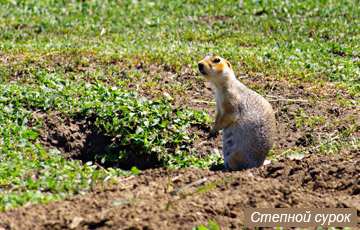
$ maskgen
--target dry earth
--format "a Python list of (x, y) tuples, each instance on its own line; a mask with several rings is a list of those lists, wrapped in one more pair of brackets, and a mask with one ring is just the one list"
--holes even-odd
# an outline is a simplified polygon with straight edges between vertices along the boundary
[[(88, 194), (75, 196), (65, 200), (42, 205), (32, 205), (0, 214), (0, 227), (7, 229), (190, 229), (194, 226), (203, 225), (208, 225), (210, 219), (217, 222), (221, 229), (241, 229), (243, 225), (243, 210), (247, 207), (291, 207), (316, 208), (335, 207), (339, 208), (356, 207), (358, 214), (358, 224), (360, 220), (360, 158), (358, 154), (349, 152), (332, 156), (311, 154), (300, 160), (283, 159), (276, 163), (272, 163), (259, 169), (254, 169), (238, 172), (227, 172), (191, 169), (179, 170), (171, 172), (164, 168), (144, 170), (139, 176), (118, 179), (114, 186), (106, 185)], [(190, 192), (205, 185), (220, 181), (233, 176), (231, 180), (213, 188), (180, 200), (179, 196)], [(180, 187), (203, 178), (203, 183), (191, 187), (182, 191), (177, 196), (172, 196), (172, 192)], [(173, 202), (168, 211), (165, 210), (170, 198)]]

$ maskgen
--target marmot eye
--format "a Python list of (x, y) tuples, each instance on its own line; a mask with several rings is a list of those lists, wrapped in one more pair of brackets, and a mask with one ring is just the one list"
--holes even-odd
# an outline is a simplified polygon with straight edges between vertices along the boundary
[(221, 61), (219, 60), (221, 59), (217, 58), (212, 61), (215, 63), (219, 63)]

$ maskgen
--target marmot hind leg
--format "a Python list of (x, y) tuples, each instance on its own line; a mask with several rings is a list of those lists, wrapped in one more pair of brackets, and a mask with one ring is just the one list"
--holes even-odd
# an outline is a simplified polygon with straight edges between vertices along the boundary
[(239, 151), (235, 151), (237, 152), (234, 152), (229, 156), (227, 161), (225, 165), (228, 169), (233, 170), (242, 170), (250, 168), (259, 167), (261, 166), (263, 162), (258, 162), (254, 160), (250, 159), (243, 153)]

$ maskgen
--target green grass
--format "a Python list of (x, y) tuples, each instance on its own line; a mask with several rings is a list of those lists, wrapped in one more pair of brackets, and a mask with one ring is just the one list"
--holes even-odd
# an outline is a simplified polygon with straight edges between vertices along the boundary
[(218, 230), (220, 229), (218, 225), (215, 221), (210, 220), (209, 223), (209, 227), (203, 226), (197, 226), (192, 229), (196, 230)]
[[(359, 52), (360, 52), (358, 27), (359, 19), (358, 1), (300, 1), (283, 2), (279, 1), (193, 1), (189, 3), (178, 1), (161, 1), (145, 2), (135, 1), (126, 3), (89, 1), (85, 2), (33, 1), (17, 3), (11, 1), (2, 4), (1, 23), (1, 39), (5, 41), (2, 45), (2, 50), (18, 53), (30, 52), (44, 54), (52, 52), (94, 52), (126, 58), (140, 60), (146, 63), (165, 63), (178, 67), (191, 64), (210, 53), (219, 53), (232, 60), (242, 60), (244, 67), (252, 74), (259, 73), (291, 77), (298, 76), (302, 78), (318, 78), (342, 82), (349, 86), (352, 91), (358, 92), (359, 74)], [(208, 23), (200, 18), (208, 18), (216, 22)], [(229, 18), (225, 22), (220, 19)]]
[[(20, 1), (11, 0), (0, 2), (0, 197), (0, 209), (11, 208), (28, 203), (42, 203), (89, 191), (94, 186), (112, 177), (129, 174), (116, 168), (120, 160), (137, 149), (147, 154), (156, 154), (164, 166), (176, 168), (189, 167), (206, 168), (221, 161), (220, 156), (215, 154), (202, 158), (192, 156), (199, 154), (190, 146), (196, 136), (187, 129), (192, 125), (208, 126), (210, 121), (205, 112), (175, 107), (176, 95), (184, 95), (193, 83), (181, 81), (163, 84), (159, 75), (152, 78), (148, 70), (152, 66), (168, 69), (179, 77), (185, 69), (193, 76), (196, 72), (196, 63), (206, 55), (218, 54), (232, 61), (236, 71), (254, 78), (269, 76), (291, 84), (307, 82), (339, 92), (334, 100), (341, 106), (359, 105), (360, 79), (360, 14), (359, 1), (144, 1), (63, 1), (41, 0)], [(115, 154), (108, 150), (97, 154), (97, 160), (101, 163), (110, 163), (115, 167), (104, 171), (94, 164), (81, 164), (74, 160), (65, 160), (57, 150), (45, 151), (37, 138), (44, 121), (33, 118), (36, 111), (48, 113), (62, 113), (77, 119), (94, 118), (96, 127), (106, 136), (121, 137), (122, 141), (108, 147), (121, 150)], [(349, 140), (345, 138), (322, 140), (321, 145), (309, 147), (320, 153), (339, 152)], [(300, 128), (303, 124), (315, 127), (317, 122), (323, 122), (322, 117), (311, 118), (301, 111), (295, 116)], [(359, 149), (359, 140), (352, 140), (352, 148)], [(358, 124), (354, 124), (354, 129), (347, 132), (358, 132)], [(291, 153), (309, 150), (293, 149)]]

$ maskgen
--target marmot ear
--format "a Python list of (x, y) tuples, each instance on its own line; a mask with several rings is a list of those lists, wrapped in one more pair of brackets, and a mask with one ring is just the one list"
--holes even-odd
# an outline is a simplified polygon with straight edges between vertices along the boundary
[(232, 70), (232, 68), (231, 64), (227, 61), (226, 62), (227, 64), (230, 69)]

